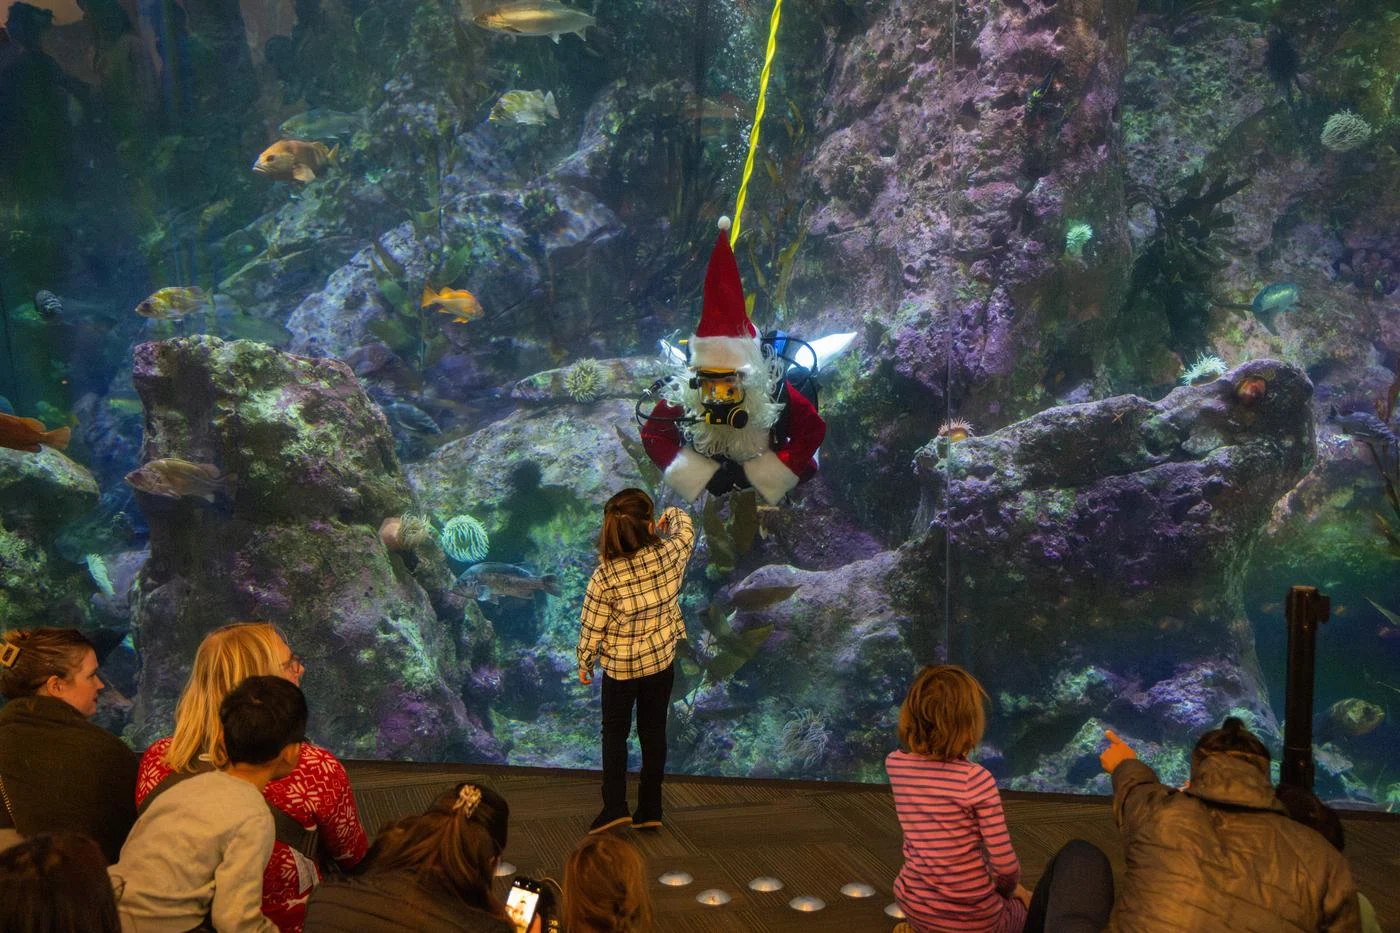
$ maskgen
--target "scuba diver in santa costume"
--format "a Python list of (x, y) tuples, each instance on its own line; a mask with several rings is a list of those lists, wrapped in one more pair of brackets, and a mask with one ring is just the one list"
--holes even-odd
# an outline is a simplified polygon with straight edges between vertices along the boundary
[[(816, 454), (827, 429), (813, 401), (793, 384), (795, 380), (815, 392), (815, 374), (823, 352), (786, 335), (760, 336), (747, 315), (738, 269), (728, 238), (729, 218), (720, 218), (720, 231), (707, 268), (700, 323), (688, 345), (688, 358), (663, 341), (663, 349), (683, 370), (653, 386), (646, 397), (660, 397), (648, 416), (639, 415), (642, 442), (649, 457), (663, 472), (664, 481), (689, 502), (707, 490), (714, 496), (752, 486), (769, 504), (777, 504), (787, 493), (817, 472)], [(828, 358), (845, 349), (855, 335), (843, 334), (821, 340)], [(784, 351), (800, 343), (812, 354), (811, 366), (799, 366)]]

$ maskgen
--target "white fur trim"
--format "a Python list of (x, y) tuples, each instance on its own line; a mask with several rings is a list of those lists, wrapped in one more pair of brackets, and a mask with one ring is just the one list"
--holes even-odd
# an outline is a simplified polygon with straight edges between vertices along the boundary
[(717, 461), (698, 453), (689, 447), (681, 449), (664, 471), (663, 478), (668, 485), (688, 501), (694, 502), (720, 467)]
[(770, 450), (756, 458), (742, 462), (743, 470), (749, 482), (763, 497), (770, 504), (775, 505), (798, 484), (799, 478)]
[(755, 360), (762, 360), (761, 354), (757, 348), (757, 339), (749, 337), (730, 336), (726, 337), (693, 337), (689, 344), (691, 369), (726, 369), (746, 372), (752, 370)]
[(731, 219), (727, 216), (721, 216), (718, 221), (718, 228), (723, 231), (731, 229), (732, 224)]

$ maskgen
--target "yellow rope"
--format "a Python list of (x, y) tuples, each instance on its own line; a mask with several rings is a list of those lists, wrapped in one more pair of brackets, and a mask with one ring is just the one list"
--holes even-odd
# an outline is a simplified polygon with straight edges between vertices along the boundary
[(747, 187), (752, 173), (759, 137), (760, 124), (765, 111), (767, 89), (776, 47), (776, 40), (780, 17), (782, 0), (775, 0), (770, 21), (770, 30), (764, 63), (760, 77), (760, 84), (754, 120), (750, 132), (749, 148), (736, 203), (730, 237), (731, 249), (740, 235), (740, 221), (746, 198)]

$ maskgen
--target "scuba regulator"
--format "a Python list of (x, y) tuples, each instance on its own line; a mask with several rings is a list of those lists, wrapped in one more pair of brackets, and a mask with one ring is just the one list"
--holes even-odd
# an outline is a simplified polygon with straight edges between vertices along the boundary
[(702, 410), (699, 420), (709, 425), (723, 425), (738, 429), (744, 428), (749, 420), (749, 413), (742, 408), (745, 392), (738, 374), (732, 370), (713, 370), (699, 369), (690, 380), (690, 387), (700, 390)]

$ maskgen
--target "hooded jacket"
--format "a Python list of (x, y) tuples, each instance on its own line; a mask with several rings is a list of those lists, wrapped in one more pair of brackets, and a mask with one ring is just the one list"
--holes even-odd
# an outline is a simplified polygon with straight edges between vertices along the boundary
[(1226, 754), (1208, 755), (1193, 768), (1189, 790), (1177, 791), (1161, 784), (1152, 769), (1136, 760), (1125, 760), (1113, 770), (1114, 815), (1122, 833), (1126, 863), (1109, 929), (1126, 933), (1219, 933), (1226, 930), (1256, 933), (1305, 933), (1361, 930), (1357, 892), (1345, 859), (1319, 833), (1290, 819), (1265, 774), (1249, 759)]
[(0, 777), (11, 803), (17, 831), (23, 836), (66, 830), (81, 832), (96, 840), (109, 862), (116, 862), (123, 844), (136, 818), (134, 798), (138, 756), (115, 736), (92, 723), (62, 699), (35, 695), (9, 700), (0, 711)]

